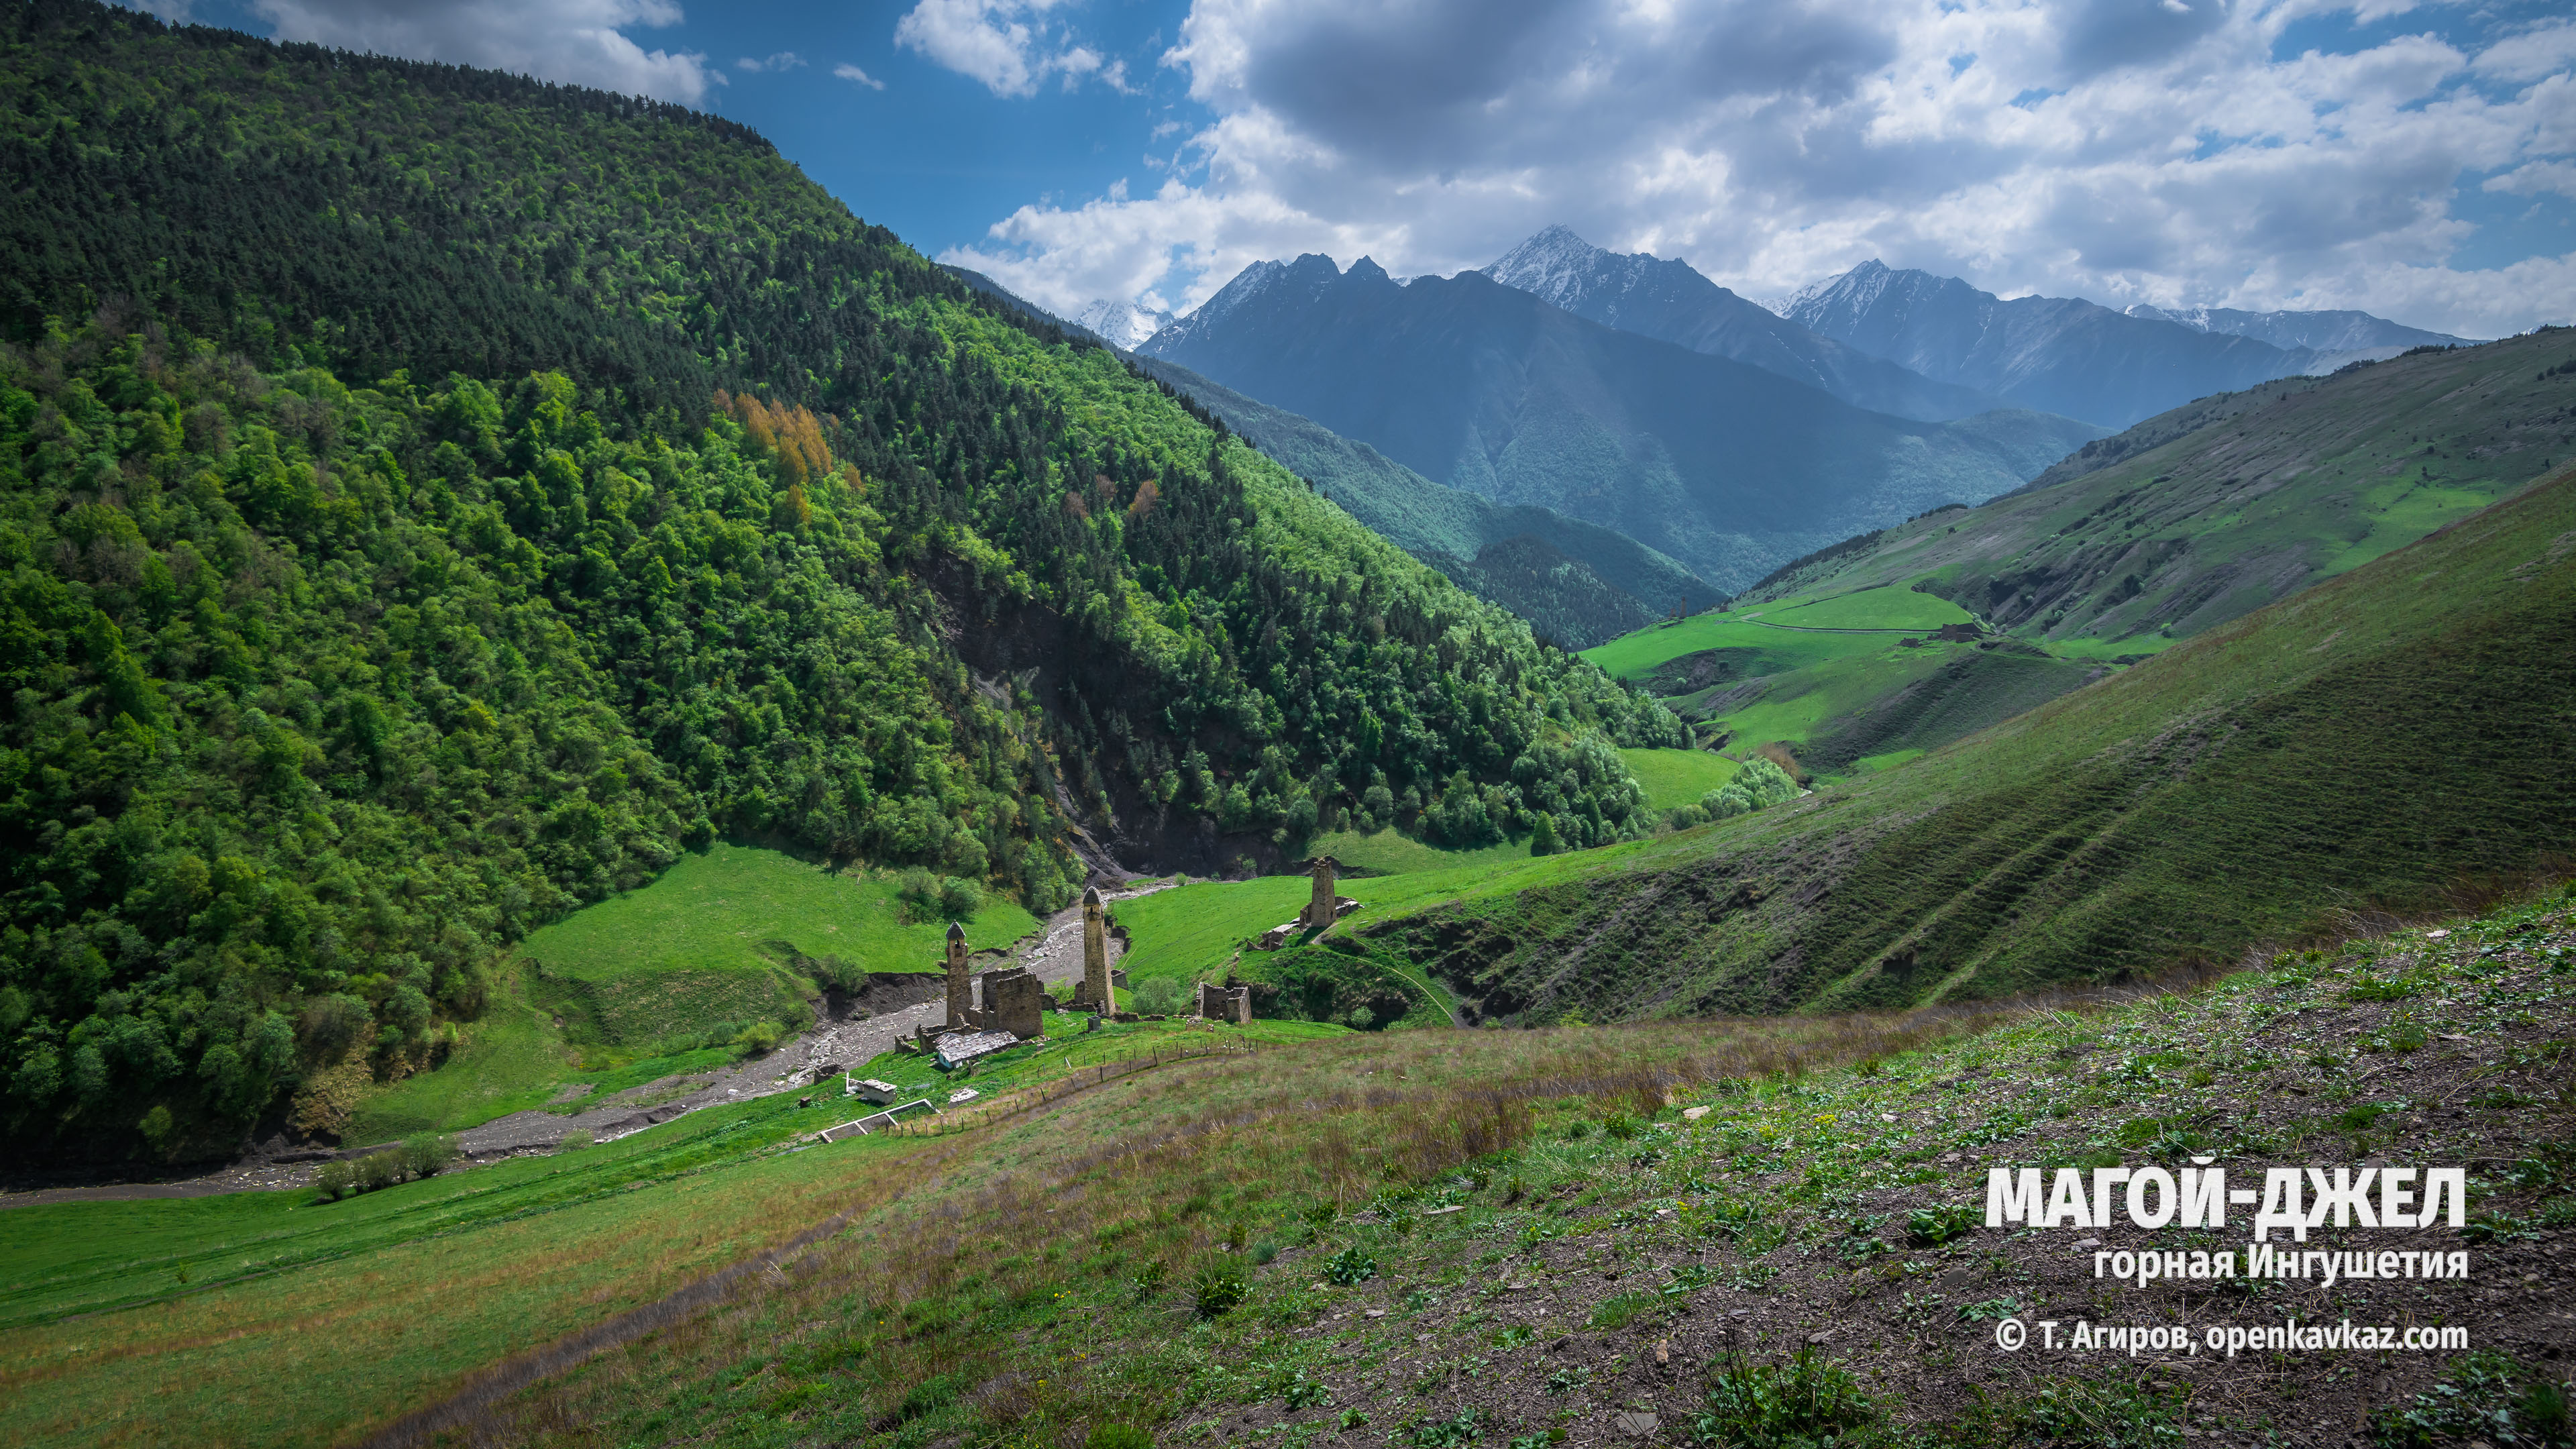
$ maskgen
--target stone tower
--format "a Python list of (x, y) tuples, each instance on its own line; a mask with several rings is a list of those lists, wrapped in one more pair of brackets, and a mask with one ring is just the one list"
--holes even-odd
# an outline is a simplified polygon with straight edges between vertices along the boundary
[(1082, 898), (1084, 971), (1078, 1004), (1097, 1011), (1114, 1013), (1115, 1009), (1108, 955), (1103, 903), (1096, 887), (1087, 888)]
[(952, 1028), (966, 1028), (971, 1025), (972, 985), (968, 972), (969, 950), (961, 924), (952, 923), (947, 933), (945, 958), (947, 1005), (947, 1025)]
[(1336, 918), (1336, 878), (1337, 862), (1329, 856), (1317, 856), (1311, 864), (1312, 889), (1309, 902), (1301, 918), (1302, 927), (1311, 930), (1330, 926)]

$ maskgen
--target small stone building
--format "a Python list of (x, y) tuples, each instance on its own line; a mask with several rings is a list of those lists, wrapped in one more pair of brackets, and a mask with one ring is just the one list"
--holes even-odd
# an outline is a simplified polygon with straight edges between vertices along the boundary
[(979, 979), (983, 1006), (976, 1014), (976, 1025), (985, 1030), (1007, 1032), (1025, 1041), (1043, 1034), (1042, 1014), (1048, 1005), (1043, 980), (1023, 967), (1011, 967), (983, 973)]
[(1228, 987), (1202, 982), (1198, 988), (1197, 1014), (1208, 1020), (1248, 1026), (1253, 1021), (1250, 988), (1245, 986)]

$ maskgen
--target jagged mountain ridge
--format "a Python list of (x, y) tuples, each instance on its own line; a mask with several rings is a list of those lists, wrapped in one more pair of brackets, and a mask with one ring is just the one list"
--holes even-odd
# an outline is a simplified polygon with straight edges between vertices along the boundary
[(2308, 371), (2321, 374), (2356, 360), (2385, 360), (2413, 347), (2477, 345), (2478, 340), (2409, 327), (2365, 312), (2344, 309), (2258, 312), (2210, 307), (2167, 309), (2137, 303), (2124, 310), (2129, 316), (2174, 323), (2200, 331), (2250, 337), (2286, 349), (2308, 348), (2319, 355)]
[(1506, 504), (1539, 504), (1625, 534), (1730, 589), (1809, 549), (1948, 501), (1977, 501), (2016, 486), (2098, 432), (2088, 424), (2018, 412), (1991, 413), (1957, 424), (1919, 422), (1855, 408), (1821, 391), (1745, 363), (1599, 325), (1477, 272), (1398, 283), (1367, 257), (1344, 272), (1329, 256), (1253, 264), (1199, 309), (1156, 334), (1141, 350), (1371, 446), (1429, 478)]
[(1069, 319), (1114, 347), (1132, 351), (1174, 319), (1170, 311), (1147, 307), (1134, 301), (1122, 301), (1104, 298), (1095, 300), (1076, 310)]
[(1826, 392), (1856, 406), (1922, 421), (1946, 421), (2013, 405), (1987, 392), (1943, 382), (1821, 336), (1709, 280), (1683, 261), (1608, 251), (1559, 224), (1530, 237), (1483, 270), (1486, 275), (1590, 321), (1753, 365)]
[(2311, 347), (2284, 348), (2254, 337), (2198, 329), (2175, 321), (2127, 315), (2082, 299), (2033, 297), (2005, 300), (1960, 280), (1870, 261), (1800, 292), (1789, 302), (1786, 317), (1811, 331), (1950, 383), (1987, 390), (2021, 407), (2062, 414), (2118, 429), (2198, 397), (2306, 373), (2322, 359)]

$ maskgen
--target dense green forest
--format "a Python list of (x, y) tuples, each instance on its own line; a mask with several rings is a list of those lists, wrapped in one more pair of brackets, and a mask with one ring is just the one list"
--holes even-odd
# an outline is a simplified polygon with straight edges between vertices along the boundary
[(0, 23), (0, 640), (0, 1137), (14, 1156), (221, 1152), (312, 1069), (362, 1057), (393, 1073), (435, 1061), (445, 1020), (478, 1012), (499, 955), (535, 924), (643, 880), (693, 846), (726, 835), (983, 881), (1048, 910), (1080, 884), (1084, 850), (1207, 871), (1289, 858), (1311, 831), (1370, 816), (1454, 845), (1487, 844), (1536, 826), (1573, 845), (1635, 837), (1653, 822), (1615, 747), (1682, 743), (1675, 719), (1398, 552), (1114, 355), (998, 308), (841, 207), (748, 130), (674, 107), (468, 70), (283, 46), (68, 0), (19, 1)]

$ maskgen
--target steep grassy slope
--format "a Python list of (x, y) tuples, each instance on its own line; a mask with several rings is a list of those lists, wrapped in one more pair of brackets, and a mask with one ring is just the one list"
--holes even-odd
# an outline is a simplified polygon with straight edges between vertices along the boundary
[[(1647, 630), (1593, 649), (1587, 656), (1740, 743), (1787, 742), (1810, 767), (1832, 773), (1945, 742), (2081, 686), (2104, 672), (2365, 562), (2484, 506), (2576, 451), (2576, 377), (2555, 370), (2576, 356), (2576, 334), (2560, 330), (2467, 349), (2434, 351), (2198, 401), (2078, 450), (2022, 490), (1973, 509), (1943, 509), (1797, 560), (1748, 590), (1721, 619)], [(1820, 658), (1754, 651), (1742, 621), (1812, 624), (1834, 618), (1882, 625), (1978, 622), (2001, 627), (2020, 642), (1877, 653), (1846, 643)]]
[(1894, 521), (1940, 503), (1978, 501), (2019, 484), (2097, 433), (2090, 425), (2028, 413), (1986, 414), (1972, 424), (1921, 423), (1869, 412), (1757, 367), (1600, 326), (1473, 272), (1400, 285), (1365, 258), (1343, 273), (1326, 257), (1250, 267), (1201, 308), (1155, 335), (1147, 351), (1369, 445), (1429, 478), (1507, 504), (1538, 504), (1613, 530), (1667, 554), (1724, 588), (1737, 588), (1787, 559), (1865, 526)]
[[(639, 1046), (661, 1038), (766, 1022), (800, 1025), (811, 1016), (805, 1002), (828, 980), (863, 981), (868, 973), (939, 970), (944, 951), (945, 919), (907, 920), (896, 880), (852, 877), (764, 850), (720, 844), (678, 862), (645, 887), (597, 903), (531, 933), (519, 951), (535, 969), (535, 983), (574, 1041)], [(1017, 901), (988, 900), (963, 923), (974, 948), (1002, 948), (1037, 928), (1037, 922)]]
[(1358, 928), (1437, 972), (1487, 1015), (1539, 1019), (1578, 1009), (1593, 1019), (1715, 1010), (1760, 1011), (1950, 999), (2233, 960), (2251, 945), (2330, 928), (2352, 911), (2433, 900), (2459, 880), (2528, 870), (2576, 848), (2576, 660), (2564, 646), (2576, 608), (2576, 469), (2564, 468), (2530, 490), (2399, 551), (1909, 764), (1762, 814), (1490, 881), (1417, 877), (1421, 915)]
[(2318, 378), (2294, 378), (2193, 403), (2082, 449), (2020, 491), (1970, 510), (1929, 515), (1752, 590), (1753, 598), (1917, 583), (2028, 639), (2124, 641), (2137, 653), (2209, 628), (2379, 556), (2492, 502), (2576, 454), (2576, 370), (2556, 370), (2576, 357), (2576, 331), (2555, 328), (2473, 348), (2423, 352)]
[(754, 134), (673, 108), (469, 70), (279, 46), (73, 0), (0, 11), (0, 562), (0, 911), (0, 1136), (21, 1152), (215, 1154), (316, 1072), (415, 1069), (487, 998), (502, 949), (578, 905), (630, 889), (719, 836), (785, 840), (818, 857), (921, 866), (1053, 909), (1109, 851), (1206, 870), (1278, 857), (1373, 799), (1455, 843), (1490, 843), (1549, 813), (1561, 838), (1598, 843), (1648, 824), (1615, 747), (1679, 744), (1679, 725), (1374, 536), (1226, 430), (1108, 354), (1002, 312), (823, 194)]

